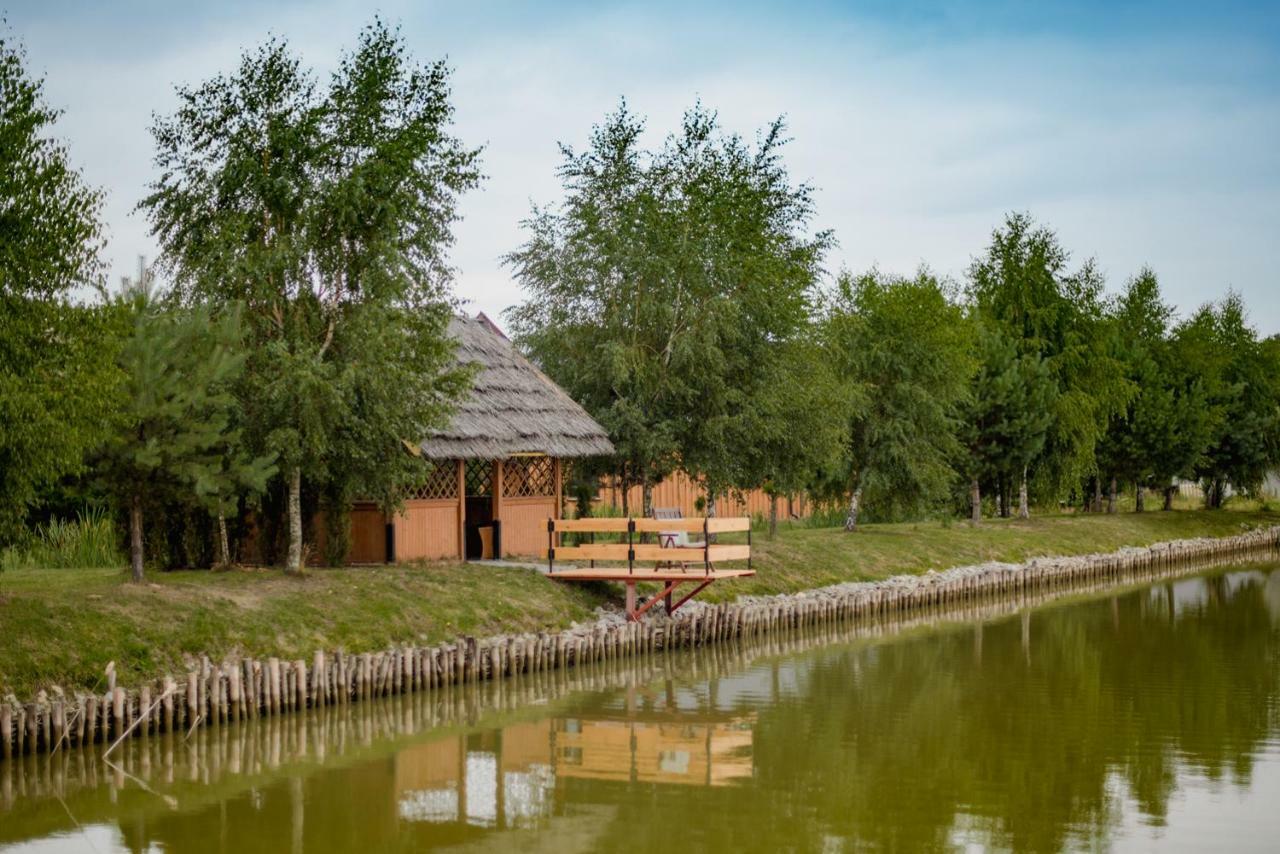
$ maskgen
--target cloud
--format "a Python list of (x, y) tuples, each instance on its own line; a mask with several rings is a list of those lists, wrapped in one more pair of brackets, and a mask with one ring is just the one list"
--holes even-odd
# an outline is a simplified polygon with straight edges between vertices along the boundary
[[(728, 127), (749, 136), (778, 114), (786, 114), (794, 141), (786, 154), (793, 176), (818, 186), (818, 226), (834, 228), (840, 243), (830, 265), (908, 270), (925, 261), (941, 273), (959, 276), (1007, 210), (1027, 210), (1056, 228), (1077, 259), (1096, 255), (1114, 288), (1145, 262), (1155, 266), (1170, 298), (1185, 311), (1233, 286), (1242, 291), (1260, 329), (1280, 333), (1280, 289), (1275, 280), (1280, 226), (1280, 89), (1273, 20), (1253, 14), (1202, 18), (1190, 6), (1079, 14), (1056, 6), (1033, 18), (1017, 7), (992, 6), (982, 13), (948, 4), (888, 5), (858, 15), (824, 3), (788, 8), (576, 5), (408, 4), (383, 8), (383, 17), (401, 23), (413, 49), (424, 60), (447, 54), (456, 71), (457, 132), (471, 144), (485, 143), (485, 187), (463, 199), (453, 259), (460, 272), (456, 289), (477, 308), (495, 315), (521, 295), (498, 259), (522, 239), (518, 225), (531, 203), (556, 200), (557, 140), (579, 145), (622, 95), (649, 120), (655, 145), (696, 97), (718, 111)], [(190, 12), (165, 6), (100, 9), (89, 16), (46, 5), (11, 12), (11, 26), (26, 40), (33, 65), (47, 72), (50, 98), (68, 110), (60, 128), (90, 180), (109, 189), (110, 261), (117, 274), (130, 272), (138, 253), (155, 254), (143, 221), (130, 213), (150, 175), (149, 113), (171, 109), (174, 82), (196, 82), (234, 65), (240, 49), (260, 41), (270, 29), (285, 35), (323, 73), (370, 14), (356, 5), (243, 6)]]

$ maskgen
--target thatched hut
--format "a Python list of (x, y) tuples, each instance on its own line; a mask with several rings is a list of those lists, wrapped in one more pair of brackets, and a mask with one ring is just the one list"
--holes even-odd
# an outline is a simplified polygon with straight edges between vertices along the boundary
[(457, 360), (477, 367), (473, 388), (446, 427), (422, 440), (419, 450), (431, 469), (425, 482), (406, 502), (402, 513), (388, 520), (374, 505), (358, 504), (353, 508), (351, 561), (358, 562), (515, 556), (545, 553), (548, 518), (559, 518), (563, 501), (564, 460), (612, 454), (614, 450), (603, 428), (558, 386), (520, 354), (496, 326), (482, 314), (474, 318), (456, 317), (447, 331), (457, 342)]

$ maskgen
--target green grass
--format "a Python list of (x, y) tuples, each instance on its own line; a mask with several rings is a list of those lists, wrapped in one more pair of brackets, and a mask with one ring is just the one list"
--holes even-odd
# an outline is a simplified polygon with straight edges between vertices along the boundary
[(11, 691), (23, 698), (52, 683), (68, 688), (100, 688), (106, 663), (114, 659), (121, 684), (136, 685), (141, 679), (186, 672), (188, 657), (206, 653), (215, 658), (231, 653), (309, 659), (315, 650), (372, 651), (397, 642), (432, 642), (459, 637), (555, 628), (589, 617), (609, 596), (603, 588), (552, 584), (530, 571), (450, 565), (314, 569), (302, 578), (287, 577), (275, 569), (149, 573), (147, 584), (131, 584), (124, 569), (15, 570), (0, 574), (0, 696)]
[[(151, 573), (147, 584), (129, 584), (124, 567), (104, 569), (13, 569), (0, 574), (0, 692), (29, 698), (39, 687), (101, 688), (104, 665), (114, 659), (123, 685), (136, 685), (141, 679), (185, 672), (189, 656), (240, 654), (308, 659), (316, 649), (375, 650), (397, 642), (433, 642), (462, 636), (554, 629), (591, 616), (597, 605), (621, 602), (620, 586), (555, 584), (529, 571), (437, 564), (312, 570), (305, 578), (287, 578), (274, 569)], [(1087, 553), (1186, 537), (1230, 535), (1257, 526), (1280, 524), (1280, 512), (1241, 503), (1222, 511), (1180, 510), (1169, 513), (1040, 516), (1029, 520), (989, 520), (976, 529), (958, 521), (868, 525), (856, 533), (784, 524), (776, 541), (754, 532), (756, 577), (713, 585), (701, 596), (715, 602), (746, 594), (786, 593), (851, 580), (869, 580), (991, 560), (1016, 561), (1039, 555)]]
[(800, 524), (782, 528), (777, 539), (770, 542), (763, 534), (753, 533), (753, 565), (758, 575), (729, 585), (715, 585), (704, 594), (710, 601), (722, 601), (746, 594), (759, 595), (793, 592), (848, 581), (869, 581), (905, 573), (917, 573), (989, 561), (1021, 562), (1033, 557), (1112, 551), (1124, 546), (1142, 546), (1165, 540), (1237, 534), (1254, 527), (1280, 524), (1280, 513), (1243, 502), (1221, 511), (1185, 510), (1162, 512), (1034, 516), (1029, 520), (989, 519), (977, 528), (958, 521), (868, 525), (852, 535), (831, 529), (812, 529)]

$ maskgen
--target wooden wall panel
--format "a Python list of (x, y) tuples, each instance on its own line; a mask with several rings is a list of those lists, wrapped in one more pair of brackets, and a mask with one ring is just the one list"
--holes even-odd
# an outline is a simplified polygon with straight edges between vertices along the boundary
[(356, 503), (350, 512), (351, 536), (351, 545), (348, 558), (348, 563), (381, 563), (387, 560), (386, 550), (385, 516), (374, 504)]
[(502, 505), (501, 539), (504, 556), (516, 556), (545, 558), (547, 546), (547, 520), (556, 516), (556, 498), (548, 497), (503, 498)]
[(458, 559), (460, 554), (458, 517), (459, 505), (456, 499), (429, 500), (420, 499), (406, 501), (404, 511), (395, 519), (395, 541), (396, 557), (397, 561), (424, 559)]
[[(701, 484), (693, 481), (683, 471), (677, 471), (653, 488), (652, 499), (654, 508), (679, 508), (685, 518), (702, 515), (696, 507), (697, 499), (706, 495)], [(758, 488), (741, 497), (721, 494), (717, 502), (717, 516), (767, 516), (769, 511), (769, 496)], [(779, 498), (779, 518), (785, 520), (790, 512), (801, 518), (807, 517), (811, 511), (810, 502), (801, 494), (788, 499), (784, 496)], [(611, 505), (620, 511), (623, 505), (622, 491), (614, 482), (602, 482), (595, 504)], [(630, 515), (639, 516), (642, 512), (643, 496), (641, 486), (633, 486), (627, 495)]]

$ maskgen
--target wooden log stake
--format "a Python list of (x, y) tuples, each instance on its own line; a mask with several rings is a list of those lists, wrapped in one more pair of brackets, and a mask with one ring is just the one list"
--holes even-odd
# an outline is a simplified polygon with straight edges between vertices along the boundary
[(0, 758), (9, 759), (13, 756), (13, 745), (14, 739), (12, 730), (13, 718), (13, 710), (7, 698), (0, 702)]

